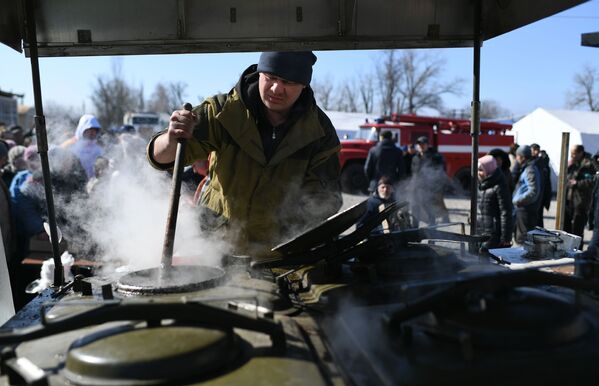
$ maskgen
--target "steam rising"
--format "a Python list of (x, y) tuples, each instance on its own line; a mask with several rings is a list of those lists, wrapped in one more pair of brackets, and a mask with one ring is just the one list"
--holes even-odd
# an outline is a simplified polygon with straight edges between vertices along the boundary
[[(59, 194), (55, 198), (60, 227), (69, 243), (69, 249), (79, 257), (101, 261), (105, 269), (103, 274), (109, 274), (117, 267), (125, 265), (130, 270), (134, 270), (158, 266), (161, 260), (171, 186), (171, 175), (153, 169), (146, 160), (145, 151), (146, 142), (139, 137), (123, 134), (113, 143), (107, 146), (105, 158), (109, 159), (109, 166), (96, 181), (89, 196), (84, 187), (75, 193)], [(186, 191), (183, 185), (175, 238), (174, 259), (183, 258), (188, 264), (219, 265), (221, 256), (229, 249), (223, 240), (218, 241), (201, 233), (197, 210), (189, 202), (193, 192)], [(70, 173), (68, 162), (57, 162), (61, 157), (51, 157), (53, 176)]]
[(395, 198), (399, 201), (405, 201), (409, 202), (412, 215), (421, 222), (431, 225), (440, 222), (449, 222), (448, 212), (443, 203), (442, 199), (444, 191), (449, 189), (460, 193), (464, 193), (462, 187), (457, 183), (449, 178), (444, 170), (440, 167), (428, 164), (424, 164), (419, 172), (413, 173), (411, 177), (400, 182), (395, 190)]

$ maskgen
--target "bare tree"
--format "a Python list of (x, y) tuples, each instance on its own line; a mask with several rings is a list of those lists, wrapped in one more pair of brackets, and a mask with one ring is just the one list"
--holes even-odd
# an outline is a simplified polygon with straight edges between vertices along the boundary
[(157, 83), (152, 94), (148, 103), (148, 107), (151, 111), (167, 113), (172, 112), (169, 109), (170, 105), (169, 100), (168, 90), (166, 85), (162, 83)]
[(415, 51), (411, 50), (404, 51), (399, 61), (399, 70), (402, 75), (402, 81), (398, 87), (399, 94), (403, 97), (406, 111), (411, 114), (416, 114), (421, 108), (431, 108), (441, 112), (443, 108), (443, 102), (442, 95), (447, 94), (459, 94), (461, 80), (457, 79), (447, 82), (443, 82), (440, 80), (445, 62), (443, 59), (437, 58), (427, 54), (419, 54)]
[(155, 88), (149, 102), (149, 108), (153, 111), (164, 113), (170, 113), (175, 110), (180, 109), (185, 102), (185, 100), (187, 84), (183, 82), (171, 82), (169, 83), (158, 83)]
[(122, 74), (122, 60), (118, 59), (114, 59), (112, 63), (112, 73), (110, 77), (104, 76), (98, 76), (91, 97), (98, 118), (103, 127), (107, 128), (121, 124), (124, 114), (129, 111), (135, 111), (139, 108), (138, 91), (127, 83)]
[(568, 105), (571, 107), (585, 106), (592, 111), (599, 111), (599, 70), (596, 68), (589, 65), (585, 65), (581, 72), (575, 75), (574, 80), (574, 90), (569, 93), (568, 98)]
[(334, 99), (333, 96), (334, 86), (331, 78), (327, 76), (324, 80), (320, 80), (312, 81), (311, 86), (314, 92), (315, 97), (318, 102), (319, 106), (324, 110), (328, 110), (333, 108)]
[(512, 116), (512, 114), (509, 110), (502, 107), (497, 101), (488, 99), (490, 100), (481, 100), (480, 117), (482, 119), (489, 119), (508, 118)]
[[(488, 119), (511, 118), (513, 115), (511, 111), (501, 106), (497, 101), (490, 99), (486, 99), (481, 101), (480, 112), (480, 119)], [(472, 112), (471, 105), (469, 104), (460, 109), (451, 109), (445, 110), (441, 112), (444, 116), (457, 118), (464, 119), (470, 119)]]
[(359, 94), (356, 88), (357, 88), (355, 82), (350, 79), (347, 79), (337, 88), (341, 90), (336, 100), (334, 109), (338, 111), (351, 112), (358, 112), (358, 98)]
[(372, 113), (374, 108), (374, 104), (375, 88), (374, 84), (375, 82), (373, 74), (363, 74), (357, 76), (357, 85), (359, 92), (360, 100), (362, 104), (362, 111), (368, 114)]
[(144, 111), (145, 109), (145, 104), (144, 93), (143, 84), (142, 84), (139, 89), (138, 92), (138, 108), (140, 111)]
[(381, 104), (382, 113), (386, 115), (393, 113), (398, 103), (399, 95), (399, 85), (401, 81), (402, 75), (397, 56), (397, 51), (393, 50), (386, 50), (381, 56), (382, 58), (376, 66), (376, 71)]

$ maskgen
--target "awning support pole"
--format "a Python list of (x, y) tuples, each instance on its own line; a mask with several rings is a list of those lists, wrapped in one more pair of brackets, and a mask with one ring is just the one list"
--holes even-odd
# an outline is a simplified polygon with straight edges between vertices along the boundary
[(471, 223), (470, 230), (470, 234), (473, 235), (477, 233), (477, 208), (478, 186), (478, 161), (479, 143), (480, 121), (480, 57), (482, 40), (481, 35), (481, 0), (475, 1), (474, 28), (473, 67), (473, 93), (471, 107), (471, 130), (472, 144), (471, 167), (471, 183), (470, 187), (471, 195), (470, 217)]
[(560, 230), (564, 230), (566, 192), (568, 159), (568, 155), (570, 134), (569, 132), (562, 132), (562, 138), (560, 158), (560, 170), (558, 178), (556, 221), (555, 229)]
[(30, 57), (35, 107), (35, 127), (37, 140), (38, 152), (40, 156), (47, 207), (48, 217), (54, 264), (54, 287), (57, 288), (64, 284), (64, 270), (60, 256), (58, 235), (53, 197), (51, 178), (48, 156), (48, 144), (45, 119), (43, 112), (41, 87), (38, 56), (34, 7), (33, 0), (27, 0), (26, 5), (26, 16), (27, 38), (30, 53)]

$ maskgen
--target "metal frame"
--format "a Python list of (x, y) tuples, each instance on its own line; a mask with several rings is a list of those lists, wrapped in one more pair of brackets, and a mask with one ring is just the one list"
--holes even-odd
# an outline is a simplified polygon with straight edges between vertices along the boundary
[[(582, 3), (587, 0), (525, 1), (498, 0), (298, 0), (297, 4), (282, 4), (276, 0), (249, 1), (232, 7), (217, 0), (129, 0), (124, 3), (119, 0), (82, 1), (78, 0), (3, 0), (0, 4), (0, 41), (18, 51), (24, 50), (31, 60), (36, 113), (35, 122), (46, 193), (55, 271), (54, 285), (57, 289), (65, 283), (59, 253), (57, 232), (47, 152), (48, 148), (40, 82), (38, 57), (46, 56), (99, 55), (297, 50), (460, 47), (474, 46), (472, 116), (472, 159), (471, 234), (476, 233), (478, 135), (480, 128), (480, 50), (483, 39), (489, 39)], [(135, 12), (136, 18), (128, 17)], [(145, 20), (146, 16), (156, 23)]]

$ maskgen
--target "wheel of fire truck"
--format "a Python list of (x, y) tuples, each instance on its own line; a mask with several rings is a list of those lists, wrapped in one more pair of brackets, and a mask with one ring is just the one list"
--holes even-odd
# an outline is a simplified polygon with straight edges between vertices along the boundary
[(466, 194), (470, 192), (471, 177), (470, 173), (470, 169), (466, 168), (461, 168), (454, 176), (454, 180), (457, 184), (456, 190), (460, 190), (453, 193), (457, 194)]
[(364, 167), (361, 163), (355, 162), (346, 165), (341, 174), (341, 183), (342, 191), (346, 193), (355, 194), (368, 194), (368, 181), (364, 172)]

